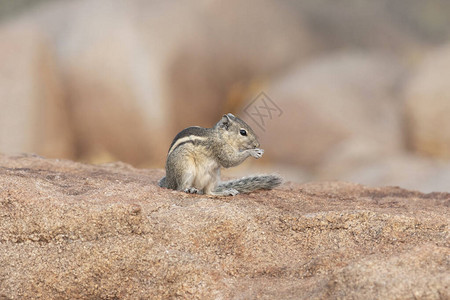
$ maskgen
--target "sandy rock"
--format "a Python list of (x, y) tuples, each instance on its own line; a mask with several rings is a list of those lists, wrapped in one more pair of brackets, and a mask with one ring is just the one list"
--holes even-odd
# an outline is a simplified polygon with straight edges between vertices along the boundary
[(6, 153), (29, 152), (36, 152), (51, 157), (73, 157), (73, 138), (63, 97), (63, 91), (55, 59), (53, 46), (46, 37), (45, 33), (26, 23), (8, 25), (0, 28), (0, 151)]
[(450, 284), (450, 277), (448, 273), (448, 268), (450, 265), (450, 259), (449, 252), (447, 247), (439, 247), (432, 244), (428, 244), (424, 246), (419, 246), (407, 251), (402, 252), (387, 259), (376, 255), (372, 258), (366, 258), (351, 264), (339, 270), (331, 278), (326, 287), (325, 297), (348, 298), (363, 298), (367, 299), (372, 298), (375, 293), (378, 298), (388, 299), (394, 297), (400, 299), (440, 299), (448, 297), (448, 287)]
[[(383, 54), (341, 53), (319, 58), (306, 65), (302, 65), (280, 78), (267, 88), (266, 94), (282, 111), (281, 117), (273, 112), (272, 120), (265, 118), (264, 133), (260, 128), (261, 141), (270, 155), (279, 162), (291, 163), (312, 168), (333, 157), (364, 158), (383, 155), (401, 150), (403, 146), (399, 104), (394, 94), (395, 87), (402, 73), (402, 67)], [(259, 112), (269, 114), (260, 103)], [(356, 149), (359, 153), (349, 155), (345, 154)], [(366, 145), (355, 149), (354, 144)], [(344, 159), (342, 164), (348, 164), (350, 160)], [(248, 122), (256, 127), (253, 121)], [(250, 107), (250, 112), (255, 109)]]
[(446, 79), (450, 77), (450, 45), (430, 52), (417, 69), (415, 74), (407, 84), (405, 93), (406, 95), (406, 110), (407, 126), (409, 133), (409, 142), (411, 147), (418, 152), (424, 154), (437, 157), (450, 159), (450, 88)]
[(33, 156), (2, 156), (0, 161), (0, 295), (7, 299), (42, 297), (48, 299), (98, 298), (147, 299), (180, 297), (193, 298), (253, 299), (257, 298), (310, 299), (350, 297), (361, 298), (406, 298), (412, 296), (441, 299), (449, 296), (449, 209), (450, 193), (436, 193), (426, 194), (394, 188), (371, 188), (349, 183), (312, 183), (299, 185), (287, 183), (279, 189), (232, 197), (209, 197), (187, 194), (159, 188), (156, 183), (163, 174), (162, 170), (139, 170), (122, 163), (95, 166), (59, 160), (51, 160)]

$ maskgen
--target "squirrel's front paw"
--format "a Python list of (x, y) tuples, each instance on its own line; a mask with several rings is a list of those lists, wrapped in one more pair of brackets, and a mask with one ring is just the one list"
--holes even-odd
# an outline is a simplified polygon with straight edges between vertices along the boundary
[(250, 152), (251, 156), (257, 159), (261, 158), (264, 152), (264, 150), (259, 148), (254, 148), (256, 149), (251, 149)]

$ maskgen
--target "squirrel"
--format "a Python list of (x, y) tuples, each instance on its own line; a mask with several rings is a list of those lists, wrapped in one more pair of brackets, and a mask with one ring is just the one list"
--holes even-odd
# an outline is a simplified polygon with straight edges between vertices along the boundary
[(242, 120), (230, 113), (223, 116), (213, 128), (204, 128), (196, 126), (186, 128), (177, 134), (170, 145), (165, 168), (167, 174), (157, 183), (162, 187), (191, 193), (224, 196), (232, 196), (242, 193), (249, 193), (261, 189), (270, 190), (280, 185), (283, 180), (279, 175), (259, 175), (246, 177), (239, 179), (222, 182), (220, 180), (220, 167), (229, 168), (239, 165), (247, 158), (251, 156), (257, 159), (261, 158), (264, 152), (260, 145), (252, 128)]

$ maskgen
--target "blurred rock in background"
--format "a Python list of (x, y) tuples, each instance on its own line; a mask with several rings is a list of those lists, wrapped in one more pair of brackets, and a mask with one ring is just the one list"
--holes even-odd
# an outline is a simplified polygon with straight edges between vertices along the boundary
[(262, 142), (277, 161), (314, 168), (319, 166), (328, 159), (344, 155), (343, 151), (352, 151), (353, 147), (345, 145), (356, 141), (369, 146), (362, 150), (358, 157), (348, 158), (353, 160), (370, 158), (376, 151), (382, 155), (402, 150), (403, 142), (399, 109), (399, 100), (395, 98), (395, 88), (403, 73), (401, 65), (396, 61), (388, 57), (374, 53), (347, 52), (322, 56), (300, 65), (296, 66), (285, 75), (281, 76), (266, 88), (269, 95), (284, 111), (283, 115), (267, 125), (267, 130)]
[(418, 66), (417, 70), (413, 75), (406, 88), (406, 111), (408, 136), (411, 148), (421, 154), (450, 159), (450, 89), (449, 85), (450, 71), (450, 43), (427, 54), (423, 62)]
[[(450, 3), (444, 0), (354, 1), (283, 1), (151, 1), (133, 0), (25, 1), (0, 2), (0, 153), (34, 152), (44, 156), (66, 158), (94, 163), (119, 160), (143, 167), (163, 167), (167, 149), (174, 135), (183, 128), (191, 125), (212, 126), (222, 114), (230, 111), (243, 117), (254, 127), (266, 152), (264, 159), (249, 161), (227, 175), (246, 174), (254, 170), (278, 171), (289, 179), (296, 181), (342, 179), (373, 185), (396, 185), (424, 191), (450, 191), (450, 88), (448, 84), (450, 61)], [(253, 99), (263, 91), (281, 110), (283, 114), (264, 119), (248, 114)], [(260, 113), (271, 113), (260, 107)]]
[(69, 112), (66, 105), (64, 92), (52, 45), (45, 35), (33, 26), (24, 22), (13, 26), (7, 25), (0, 27), (0, 147), (2, 152), (34, 152), (53, 157), (72, 157), (74, 153), (74, 141), (70, 121), (68, 120)]

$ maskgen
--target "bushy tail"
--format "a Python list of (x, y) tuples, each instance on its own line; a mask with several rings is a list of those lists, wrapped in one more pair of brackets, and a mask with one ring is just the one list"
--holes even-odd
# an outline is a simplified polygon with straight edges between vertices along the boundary
[(222, 182), (217, 186), (216, 191), (219, 192), (229, 189), (234, 189), (242, 193), (248, 193), (252, 192), (256, 190), (264, 189), (269, 190), (274, 188), (280, 185), (283, 181), (282, 177), (278, 175), (258, 175), (245, 177), (239, 179)]

